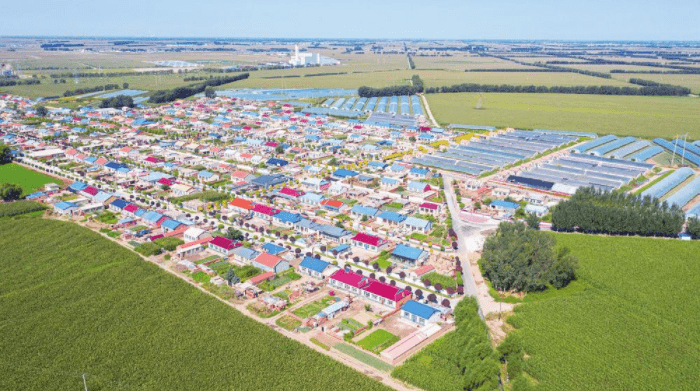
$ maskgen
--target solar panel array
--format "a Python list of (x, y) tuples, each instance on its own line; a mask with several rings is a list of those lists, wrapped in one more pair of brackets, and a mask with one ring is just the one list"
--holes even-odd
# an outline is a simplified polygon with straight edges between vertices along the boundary
[(700, 177), (697, 177), (674, 193), (665, 200), (670, 205), (676, 205), (680, 207), (683, 207), (689, 202), (700, 194)]
[(562, 185), (573, 192), (580, 187), (593, 187), (608, 191), (618, 188), (652, 168), (653, 164), (637, 163), (624, 160), (577, 154), (572, 154), (558, 157), (548, 162), (540, 164), (530, 171), (521, 171), (517, 176), (527, 178), (536, 179)]
[(687, 167), (683, 167), (675, 171), (641, 193), (642, 196), (649, 196), (655, 198), (660, 198), (686, 180), (695, 173), (693, 170)]
[(638, 140), (627, 145), (621, 148), (615, 150), (611, 152), (605, 154), (606, 157), (621, 159), (628, 155), (643, 149), (647, 147), (651, 144), (649, 141), (643, 140)]
[(517, 130), (498, 135), (484, 140), (472, 140), (465, 146), (461, 145), (450, 148), (444, 152), (412, 159), (414, 163), (475, 175), (479, 175), (485, 172), (511, 164), (521, 160), (533, 157), (538, 154), (565, 144), (575, 140), (575, 137)]

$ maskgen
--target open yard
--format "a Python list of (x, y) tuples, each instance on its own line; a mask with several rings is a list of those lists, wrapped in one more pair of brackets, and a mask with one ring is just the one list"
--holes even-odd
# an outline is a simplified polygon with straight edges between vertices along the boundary
[(377, 354), (389, 347), (395, 343), (399, 340), (398, 336), (392, 334), (385, 330), (380, 329), (373, 332), (361, 340), (357, 342), (357, 345), (367, 350)]
[[(198, 389), (219, 390), (242, 389), (305, 389), (314, 390), (347, 389), (377, 390), (386, 388), (368, 377), (279, 334), (240, 313), (98, 234), (70, 223), (37, 219), (0, 220), (0, 266), (4, 271), (0, 276), (0, 366), (4, 374), (0, 378), (0, 390), (68, 390), (83, 389), (82, 373), (86, 375), (88, 389)], [(193, 370), (193, 363), (202, 368), (213, 368), (227, 376), (212, 376), (210, 371)], [(268, 376), (269, 368), (285, 368), (272, 376)]]
[(596, 132), (603, 134), (630, 135), (646, 137), (672, 137), (678, 134), (689, 133), (689, 139), (700, 139), (700, 130), (697, 126), (700, 116), (699, 106), (700, 102), (697, 98), (679, 97), (607, 96), (600, 95), (491, 93), (483, 94), (483, 108), (479, 110), (475, 109), (479, 93), (447, 93), (427, 95), (431, 110), (437, 121), (444, 124), (457, 123), (463, 124), (501, 126), (506, 127), (557, 129)]
[(700, 370), (700, 321), (696, 314), (700, 311), (700, 301), (696, 291), (700, 281), (700, 265), (697, 261), (700, 243), (661, 239), (591, 236), (576, 234), (556, 234), (558, 245), (569, 247), (579, 260), (579, 277), (585, 289), (573, 287), (569, 295), (566, 288), (556, 295), (516, 307), (515, 314), (508, 319), (522, 334), (523, 345), (530, 358), (526, 360), (526, 370), (547, 390), (586, 390), (595, 389), (618, 390), (642, 389), (697, 390)]
[(303, 319), (308, 318), (316, 314), (329, 305), (336, 301), (336, 298), (332, 296), (326, 296), (326, 297), (311, 303), (305, 305), (291, 312)]
[(20, 185), (23, 190), (22, 196), (30, 194), (38, 190), (43, 190), (43, 186), (48, 183), (62, 184), (60, 180), (29, 169), (14, 163), (9, 163), (11, 164), (0, 165), (0, 183), (14, 183)]

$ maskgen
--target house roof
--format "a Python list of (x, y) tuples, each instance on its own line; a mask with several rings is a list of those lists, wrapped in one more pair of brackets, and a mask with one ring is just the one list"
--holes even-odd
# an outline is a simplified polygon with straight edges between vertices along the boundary
[(251, 278), (246, 281), (252, 285), (256, 285), (273, 277), (275, 273), (271, 272), (266, 272)]
[(279, 211), (269, 206), (264, 205), (260, 204), (255, 204), (253, 208), (252, 209), (253, 212), (255, 212), (267, 215), (274, 215), (278, 213)]
[(351, 271), (347, 271), (340, 269), (331, 275), (330, 278), (334, 279), (338, 281), (357, 288), (363, 287), (365, 283), (363, 280), (367, 279), (359, 274)]
[(364, 206), (360, 205), (356, 205), (352, 207), (351, 212), (363, 215), (374, 216), (378, 213), (378, 209)]
[(139, 209), (137, 205), (134, 204), (130, 204), (123, 208), (124, 211), (134, 213)]
[(99, 191), (97, 188), (90, 186), (86, 186), (82, 191), (89, 194), (93, 196), (97, 195)]
[[(377, 280), (369, 279), (369, 284), (361, 289), (365, 291), (377, 295), (386, 299), (397, 301), (406, 295), (404, 294), (402, 295), (403, 290), (397, 287)], [(409, 294), (411, 293), (405, 292)]]
[(258, 263), (268, 267), (273, 268), (283, 259), (279, 257), (268, 253), (261, 253), (254, 261)]
[(322, 205), (334, 208), (339, 208), (343, 206), (343, 204), (341, 201), (335, 200), (323, 200), (321, 203)]
[(339, 169), (334, 172), (333, 171), (333, 176), (344, 178), (349, 177), (353, 177), (358, 175), (358, 172), (350, 170), (344, 169)]
[(404, 224), (409, 226), (412, 227), (423, 229), (427, 228), (430, 226), (431, 222), (427, 220), (410, 216), (409, 217), (405, 219)]
[(295, 223), (301, 220), (301, 215), (299, 214), (294, 214), (289, 212), (283, 211), (281, 211), (272, 217), (282, 222), (289, 223)]
[(358, 233), (351, 239), (365, 244), (376, 246), (380, 245), (383, 241), (378, 237), (371, 235), (362, 233)]
[(176, 229), (181, 225), (183, 225), (181, 223), (175, 220), (171, 219), (168, 219), (163, 222), (162, 222), (161, 226), (167, 228), (171, 230), (175, 230)]
[(436, 313), (439, 313), (440, 311), (434, 308), (424, 304), (418, 302), (413, 300), (409, 300), (400, 308), (403, 310), (424, 319), (428, 319)]
[(233, 254), (242, 257), (242, 258), (251, 260), (257, 257), (257, 256), (261, 253), (257, 251), (252, 249), (241, 246), (233, 250)]
[(406, 216), (403, 215), (395, 212), (388, 211), (384, 211), (377, 215), (378, 219), (379, 218), (390, 221), (397, 222), (401, 222), (405, 220), (406, 220)]
[(316, 258), (307, 256), (301, 262), (299, 266), (316, 271), (316, 272), (321, 273), (331, 264), (324, 261)]
[(234, 241), (221, 236), (216, 236), (210, 243), (210, 245), (212, 245), (228, 250), (234, 249), (236, 246), (234, 245)]
[(430, 265), (424, 265), (414, 270), (414, 273), (418, 276), (420, 277), (421, 276), (429, 273), (435, 270), (434, 266)]
[(62, 210), (66, 210), (70, 208), (77, 208), (77, 205), (73, 203), (63, 201), (65, 202), (60, 202), (55, 204), (54, 206), (59, 209)]
[(113, 201), (112, 201), (110, 205), (114, 205), (116, 207), (120, 209), (124, 209), (128, 204), (126, 201), (118, 198)]
[(294, 197), (299, 197), (305, 194), (305, 192), (300, 190), (291, 189), (291, 188), (284, 187), (278, 191), (280, 192), (278, 193)]
[(418, 207), (422, 208), (434, 210), (437, 210), (439, 206), (436, 204), (428, 202), (424, 202)]
[(501, 207), (507, 209), (517, 209), (519, 208), (519, 204), (512, 202), (500, 200), (493, 200), (490, 205), (495, 205), (493, 206)]
[(266, 252), (272, 254), (272, 255), (276, 255), (287, 250), (283, 247), (273, 243), (268, 242), (263, 245), (262, 244), (262, 249)]
[(143, 213), (142, 219), (150, 222), (154, 222), (154, 223), (160, 220), (163, 216), (161, 213), (154, 211), (149, 211), (144, 214)]
[(402, 258), (412, 260), (414, 261), (418, 259), (424, 251), (421, 249), (412, 247), (402, 244), (398, 244), (392, 252), (392, 255)]
[(254, 208), (253, 203), (252, 201), (247, 200), (240, 198), (235, 198), (235, 199), (229, 202), (229, 204), (233, 207), (250, 210)]
[(410, 181), (408, 184), (408, 188), (410, 189), (422, 191), (431, 190), (429, 185), (426, 183), (414, 181)]

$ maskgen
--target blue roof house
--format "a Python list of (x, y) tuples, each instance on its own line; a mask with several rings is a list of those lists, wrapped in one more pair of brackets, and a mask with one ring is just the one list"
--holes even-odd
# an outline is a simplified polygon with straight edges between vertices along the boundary
[(406, 263), (414, 266), (422, 260), (428, 257), (428, 253), (422, 249), (416, 248), (402, 244), (398, 244), (391, 253), (392, 258), (400, 262)]
[(404, 319), (419, 325), (423, 326), (428, 324), (437, 322), (440, 317), (440, 310), (413, 300), (408, 300), (401, 308), (401, 317)]
[(386, 224), (392, 226), (398, 225), (406, 220), (407, 216), (394, 212), (388, 211), (384, 211), (377, 215), (377, 222), (381, 224)]
[(432, 229), (432, 224), (429, 220), (418, 218), (410, 216), (403, 221), (404, 226), (413, 231), (419, 231), (425, 233), (429, 233)]
[(296, 214), (284, 211), (282, 211), (272, 216), (274, 221), (279, 224), (289, 227), (293, 227), (295, 223), (296, 223), (302, 219), (300, 214)]
[(263, 250), (268, 253), (274, 255), (278, 255), (288, 250), (286, 248), (270, 242), (267, 243), (265, 243), (262, 247)]
[(334, 269), (330, 263), (316, 258), (307, 256), (303, 259), (299, 265), (299, 272), (319, 279), (324, 279), (324, 271)]
[(356, 217), (360, 217), (364, 216), (373, 217), (378, 213), (378, 209), (364, 206), (360, 205), (356, 205), (352, 207), (351, 212), (350, 210), (351, 214), (352, 215)]

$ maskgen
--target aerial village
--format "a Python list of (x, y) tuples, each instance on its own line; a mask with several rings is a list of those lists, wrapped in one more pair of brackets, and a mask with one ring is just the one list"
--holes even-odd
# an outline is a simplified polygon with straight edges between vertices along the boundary
[[(335, 339), (352, 342), (394, 366), (453, 328), (452, 309), (465, 293), (463, 273), (483, 284), (476, 263), (484, 238), (502, 221), (537, 214), (546, 230), (549, 209), (583, 185), (611, 189), (638, 185), (662, 176), (665, 170), (648, 160), (663, 149), (646, 141), (573, 132), (527, 131), (464, 125), (430, 126), (416, 99), (413, 114), (373, 113), (368, 120), (341, 118), (323, 108), (334, 105), (335, 96), (324, 97), (324, 103), (305, 111), (306, 103), (231, 94), (178, 101), (158, 107), (114, 108), (49, 108), (49, 114), (32, 124), (34, 101), (11, 95), (0, 96), (0, 139), (13, 148), (17, 163), (56, 177), (56, 182), (26, 197), (50, 205), (53, 218), (72, 220), (134, 250), (161, 267), (233, 303), (240, 311), (309, 345)], [(359, 102), (352, 98), (337, 105), (352, 110)], [(364, 338), (378, 330), (384, 330), (372, 338)]]

